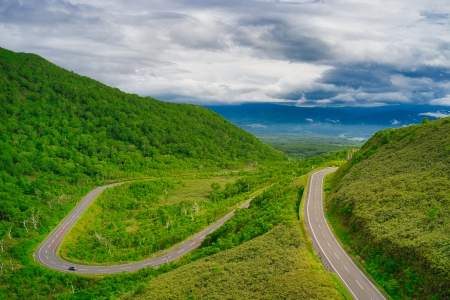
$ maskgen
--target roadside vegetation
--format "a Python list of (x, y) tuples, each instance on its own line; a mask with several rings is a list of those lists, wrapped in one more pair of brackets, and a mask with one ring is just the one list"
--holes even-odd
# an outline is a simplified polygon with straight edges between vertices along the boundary
[(450, 193), (450, 118), (399, 129), (381, 131), (365, 144), (360, 151), (355, 154), (352, 160), (340, 169), (332, 178), (327, 204), (329, 217), (344, 244), (356, 255), (367, 271), (387, 292), (393, 299), (450, 299)]
[(306, 177), (294, 184), (293, 177), (279, 174), (280, 182), (254, 199), (248, 209), (239, 210), (235, 216), (222, 227), (206, 239), (200, 248), (185, 259), (195, 261), (156, 277), (144, 286), (126, 295), (124, 299), (256, 299), (345, 299), (349, 295), (331, 273), (327, 272), (314, 254), (298, 219), (298, 204), (303, 194)]
[(93, 203), (65, 239), (59, 253), (66, 259), (89, 264), (96, 263), (112, 263), (141, 260), (184, 240), (216, 220), (223, 215), (230, 211), (232, 206), (247, 199), (252, 191), (264, 184), (255, 178), (230, 176), (193, 179), (181, 179), (169, 178), (127, 183), (120, 186), (108, 189)]

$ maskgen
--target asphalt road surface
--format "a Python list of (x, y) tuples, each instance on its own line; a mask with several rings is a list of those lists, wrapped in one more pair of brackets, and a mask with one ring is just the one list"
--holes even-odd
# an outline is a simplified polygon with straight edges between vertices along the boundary
[[(231, 211), (193, 236), (189, 238), (156, 256), (140, 261), (129, 263), (109, 265), (87, 265), (72, 263), (63, 259), (59, 256), (57, 251), (63, 240), (65, 235), (69, 232), (81, 215), (95, 199), (99, 195), (106, 189), (123, 183), (116, 183), (98, 187), (89, 192), (82, 200), (61, 222), (44, 241), (38, 248), (34, 254), (36, 260), (48, 268), (59, 271), (81, 274), (89, 274), (94, 275), (136, 271), (143, 268), (150, 267), (155, 267), (175, 260), (200, 246), (205, 237), (219, 228), (235, 214), (235, 208)], [(239, 208), (248, 208), (251, 202), (255, 196), (240, 204)]]
[(330, 228), (325, 218), (323, 206), (323, 182), (325, 175), (334, 172), (337, 168), (327, 168), (316, 172), (311, 175), (309, 183), (309, 189), (307, 197), (307, 202), (305, 206), (305, 221), (310, 232), (314, 247), (327, 268), (337, 273), (355, 299), (370, 300), (386, 299), (383, 295), (358, 267), (340, 245)]

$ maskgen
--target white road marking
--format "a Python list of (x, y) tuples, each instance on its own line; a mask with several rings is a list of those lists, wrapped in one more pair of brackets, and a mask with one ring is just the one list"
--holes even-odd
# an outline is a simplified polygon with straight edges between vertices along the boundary
[(356, 278), (355, 281), (359, 287), (363, 290), (364, 290), (364, 288), (361, 284)]

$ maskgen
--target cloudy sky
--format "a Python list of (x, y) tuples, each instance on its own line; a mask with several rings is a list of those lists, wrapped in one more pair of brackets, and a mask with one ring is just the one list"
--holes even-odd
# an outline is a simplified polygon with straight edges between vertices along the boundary
[(205, 103), (228, 102), (292, 101), (300, 105), (375, 105), (395, 103), (439, 104), (450, 105), (450, 1), (392, 0), (387, 1), (365, 0), (358, 1), (322, 0), (313, 1), (303, 0), (238, 0), (178, 0), (131, 0), (0, 0), (0, 46), (19, 51), (37, 53), (63, 67), (94, 78), (127, 91), (172, 101)]

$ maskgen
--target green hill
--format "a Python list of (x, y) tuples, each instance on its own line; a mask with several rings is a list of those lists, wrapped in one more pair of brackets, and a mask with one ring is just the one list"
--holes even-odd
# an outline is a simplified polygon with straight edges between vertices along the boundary
[(340, 169), (331, 181), (332, 187), (328, 202), (330, 219), (335, 220), (336, 228), (350, 248), (361, 257), (366, 268), (393, 298), (438, 299), (448, 299), (450, 295), (450, 120), (449, 118), (399, 129), (381, 131), (368, 141), (349, 163)]
[(253, 166), (260, 162), (285, 160), (283, 155), (207, 109), (192, 105), (163, 103), (152, 98), (128, 94), (90, 79), (65, 70), (36, 55), (13, 52), (0, 48), (0, 258), (0, 298), (48, 297), (90, 285), (96, 282), (47, 271), (33, 262), (31, 255), (35, 247), (89, 189), (108, 180), (168, 174), (177, 175), (181, 173), (211, 172), (215, 170)]
[[(23, 157), (17, 151), (17, 145), (27, 152), (27, 157), (32, 156), (35, 148), (41, 152), (48, 152), (51, 160), (58, 159), (69, 160), (82, 165), (84, 172), (90, 175), (105, 175), (105, 166), (124, 170), (139, 171), (172, 163), (180, 159), (198, 159), (205, 163), (219, 165), (232, 161), (253, 161), (281, 156), (271, 148), (261, 143), (253, 136), (238, 128), (211, 111), (194, 105), (164, 103), (151, 98), (127, 94), (88, 78), (80, 76), (62, 69), (35, 55), (15, 53), (0, 48), (0, 79), (1, 123), (3, 159), (9, 169), (16, 161), (23, 161)], [(60, 173), (72, 173), (75, 169), (72, 165), (60, 170), (55, 167), (53, 171)], [(13, 167), (22, 171), (33, 169), (34, 166), (18, 166)], [(40, 158), (30, 160), (38, 163), (44, 158)], [(49, 168), (53, 168), (52, 162), (48, 162)]]

